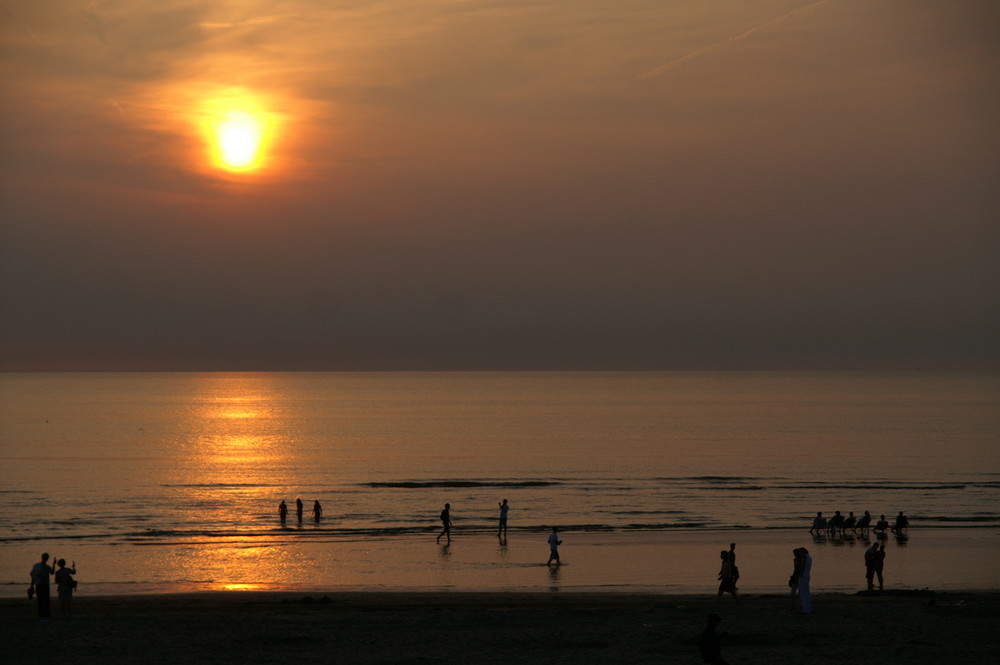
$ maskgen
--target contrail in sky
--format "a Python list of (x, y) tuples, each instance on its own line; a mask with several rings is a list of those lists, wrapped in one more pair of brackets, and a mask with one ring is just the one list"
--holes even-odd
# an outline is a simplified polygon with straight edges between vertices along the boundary
[(831, 1), (832, 0), (819, 0), (819, 1), (792, 11), (748, 30), (740, 34), (697, 50), (670, 61), (654, 69), (638, 74), (637, 79), (649, 79), (654, 78), (668, 71), (682, 66), (687, 63), (730, 43), (742, 40), (759, 31), (763, 30), (812, 10)]

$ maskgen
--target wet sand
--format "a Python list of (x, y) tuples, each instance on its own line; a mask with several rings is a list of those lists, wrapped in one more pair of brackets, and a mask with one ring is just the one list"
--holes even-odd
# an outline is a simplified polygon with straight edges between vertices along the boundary
[(592, 593), (397, 593), (363, 592), (267, 593), (253, 592), (77, 597), (72, 619), (54, 617), (42, 625), (27, 599), (0, 598), (0, 630), (6, 663), (192, 664), (197, 663), (544, 663), (701, 663), (697, 645), (707, 614), (714, 611), (724, 617), (720, 631), (724, 658), (732, 664), (893, 663), (921, 664), (994, 662), (1000, 650), (1000, 591), (966, 592), (893, 591), (880, 594), (815, 594), (813, 614), (794, 613), (786, 596), (746, 595), (737, 607), (728, 596), (717, 606), (712, 596)]

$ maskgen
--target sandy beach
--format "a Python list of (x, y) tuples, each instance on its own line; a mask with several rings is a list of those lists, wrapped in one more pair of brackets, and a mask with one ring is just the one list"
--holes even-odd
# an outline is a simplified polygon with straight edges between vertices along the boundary
[(746, 595), (737, 607), (728, 596), (719, 606), (711, 596), (589, 593), (269, 593), (247, 592), (86, 597), (77, 597), (71, 619), (55, 616), (42, 625), (28, 599), (0, 599), (0, 617), (6, 663), (285, 663), (699, 663), (698, 642), (707, 614), (714, 611), (724, 618), (720, 630), (723, 656), (731, 663), (800, 664), (836, 662), (929, 664), (994, 662), (1000, 646), (995, 627), (1000, 616), (1000, 592), (897, 591), (880, 594), (821, 594), (814, 597), (814, 612), (808, 616), (791, 611), (788, 599), (777, 595)]

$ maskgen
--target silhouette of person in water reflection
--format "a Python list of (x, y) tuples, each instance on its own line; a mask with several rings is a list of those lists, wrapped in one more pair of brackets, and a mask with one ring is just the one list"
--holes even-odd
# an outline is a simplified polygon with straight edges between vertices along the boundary
[(323, 512), (322, 506), (318, 500), (314, 500), (314, 505), (312, 511), (314, 518), (314, 522), (319, 523), (320, 522)]
[(443, 528), (441, 533), (437, 537), (435, 541), (439, 543), (441, 538), (446, 535), (447, 539), (447, 542), (450, 543), (451, 524), (452, 525), (450, 514), (450, 503), (445, 503), (443, 509), (440, 514), (440, 518)]

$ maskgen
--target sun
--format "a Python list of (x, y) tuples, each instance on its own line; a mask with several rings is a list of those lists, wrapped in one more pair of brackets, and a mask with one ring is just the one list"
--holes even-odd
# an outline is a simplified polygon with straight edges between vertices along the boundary
[(274, 137), (276, 118), (274, 113), (266, 111), (261, 98), (240, 90), (206, 99), (203, 103), (202, 119), (204, 135), (208, 146), (212, 166), (225, 171), (242, 174), (263, 169), (268, 161), (268, 152)]
[(215, 139), (217, 143), (218, 159), (222, 166), (234, 170), (252, 169), (260, 160), (260, 155), (263, 136), (263, 126), (259, 119), (248, 113), (240, 111), (235, 111), (228, 114), (218, 125)]

